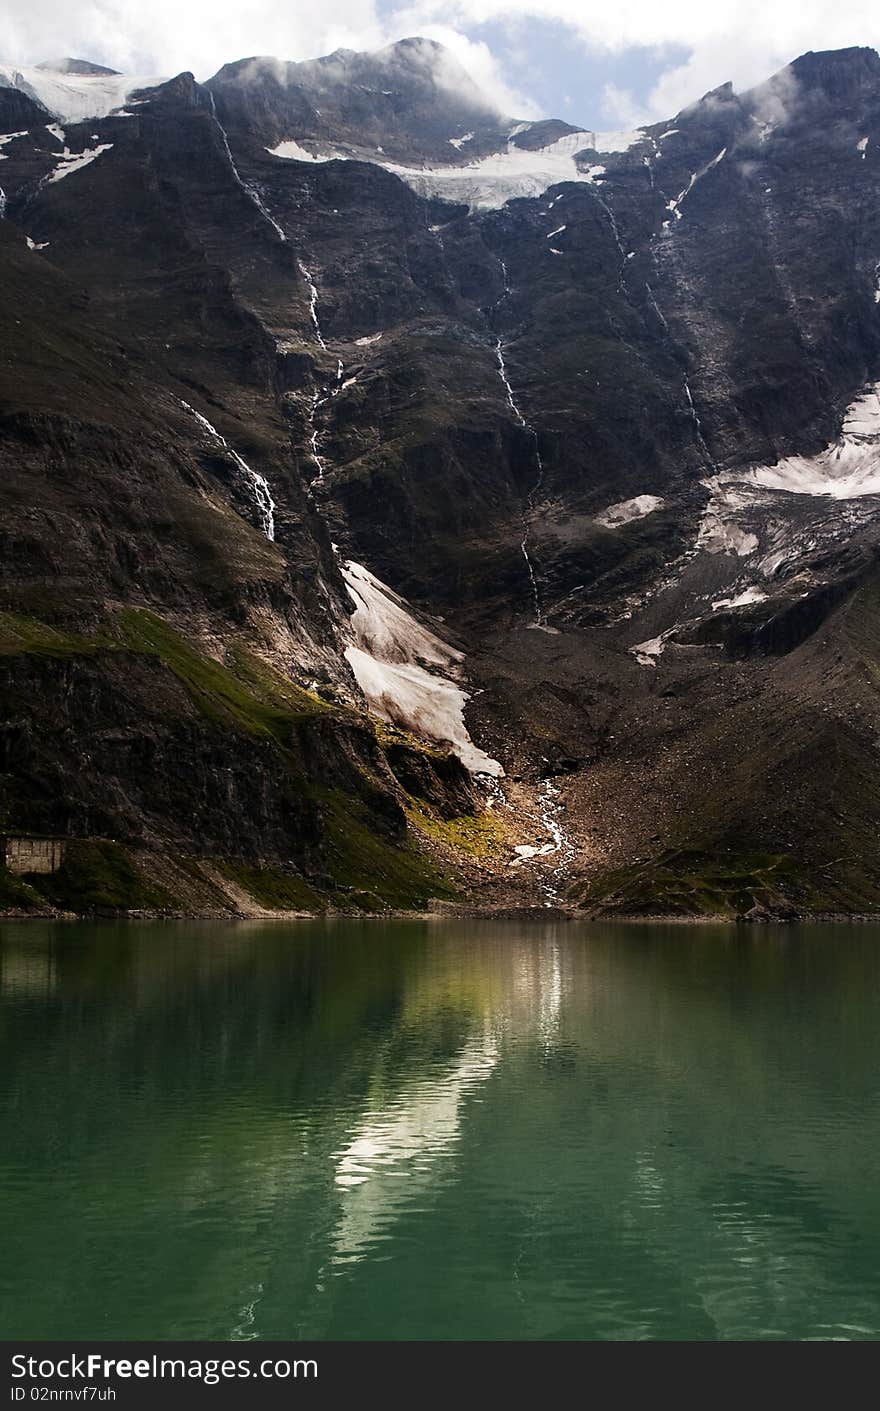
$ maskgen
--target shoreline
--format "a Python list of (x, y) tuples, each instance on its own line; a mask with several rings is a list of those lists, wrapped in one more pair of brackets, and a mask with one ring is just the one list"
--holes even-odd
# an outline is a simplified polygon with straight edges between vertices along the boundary
[(458, 921), (587, 924), (611, 924), (657, 926), (726, 926), (752, 929), (773, 926), (794, 927), (807, 924), (840, 925), (880, 924), (880, 913), (805, 913), (794, 916), (735, 916), (716, 914), (686, 916), (678, 914), (648, 913), (629, 914), (621, 912), (597, 914), (556, 906), (478, 908), (466, 906), (454, 908), (444, 904), (436, 909), (419, 911), (391, 910), (369, 912), (337, 910), (322, 911), (187, 912), (135, 911), (77, 913), (0, 911), (0, 922), (52, 922), (169, 923), (194, 922), (240, 924), (245, 922), (350, 921), (380, 922), (396, 921), (443, 922)]

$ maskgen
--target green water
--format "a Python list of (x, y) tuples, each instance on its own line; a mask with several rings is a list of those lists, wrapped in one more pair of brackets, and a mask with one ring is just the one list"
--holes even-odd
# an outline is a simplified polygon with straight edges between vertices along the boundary
[(141, 1338), (876, 1339), (880, 1334), (880, 927), (737, 928), (341, 921), (291, 924), (7, 924), (0, 926), (0, 1337)]

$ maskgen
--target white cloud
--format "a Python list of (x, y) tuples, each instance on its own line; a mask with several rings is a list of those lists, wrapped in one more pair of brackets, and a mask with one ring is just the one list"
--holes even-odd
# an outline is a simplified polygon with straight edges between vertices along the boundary
[(594, 0), (405, 0), (379, 8), (378, 0), (330, 0), (324, 7), (260, 0), (247, 6), (223, 0), (87, 0), (5, 0), (0, 11), (0, 62), (27, 63), (66, 54), (91, 58), (129, 72), (175, 72), (189, 68), (203, 79), (229, 60), (262, 53), (292, 59), (312, 57), (340, 47), (373, 48), (405, 35), (422, 34), (445, 42), (492, 99), (505, 111), (524, 116), (538, 115), (529, 97), (509, 91), (495, 55), (480, 36), (480, 24), (501, 25), (515, 47), (528, 53), (529, 20), (551, 20), (566, 26), (573, 42), (595, 53), (625, 57), (628, 50), (674, 46), (687, 52), (686, 61), (668, 67), (649, 94), (630, 92), (625, 83), (595, 97), (604, 101), (605, 118), (629, 122), (664, 117), (729, 78), (741, 89), (759, 81), (805, 50), (863, 44), (880, 45), (880, 6), (870, 0), (713, 0), (622, 0), (617, 4)]
[(446, 45), (499, 110), (522, 117), (540, 116), (532, 99), (509, 88), (489, 47), (442, 22), (442, 14), (426, 16), (415, 30), (403, 20), (379, 18), (375, 0), (333, 0), (325, 7), (278, 4), (278, 0), (261, 0), (246, 7), (221, 0), (149, 0), (93, 0), (89, 3), (68, 5), (62, 0), (5, 0), (0, 15), (0, 63), (24, 65), (62, 56), (84, 57), (127, 72), (172, 74), (191, 69), (200, 80), (208, 77), (227, 61), (258, 54), (296, 60), (332, 53), (336, 48), (375, 49), (395, 39), (418, 33)]
[(225, 62), (255, 54), (270, 54), (286, 59), (300, 59), (328, 53), (339, 47), (375, 48), (387, 41), (387, 31), (378, 19), (375, 0), (333, 0), (325, 6), (307, 6), (275, 0), (258, 0), (246, 6), (223, 0), (88, 0), (84, 4), (62, 0), (5, 0), (0, 11), (0, 61), (24, 64), (67, 55), (89, 58), (124, 71), (174, 73), (191, 69), (199, 79), (208, 77)]
[(418, 30), (420, 36), (435, 40), (448, 48), (454, 58), (471, 76), (485, 95), (501, 113), (522, 118), (536, 118), (542, 115), (532, 99), (508, 86), (497, 60), (486, 43), (473, 40), (448, 26), (426, 23)]
[(730, 79), (739, 90), (759, 82), (807, 50), (866, 45), (880, 47), (880, 9), (875, 0), (711, 0), (622, 0), (616, 5), (603, 0), (411, 0), (405, 9), (396, 10), (394, 18), (416, 30), (441, 14), (445, 24), (464, 31), (488, 22), (507, 24), (527, 17), (562, 23), (570, 29), (572, 38), (594, 53), (620, 56), (630, 49), (659, 49), (670, 45), (690, 51), (686, 62), (669, 67), (649, 94), (636, 96), (621, 88), (609, 88), (604, 95), (605, 117), (645, 121), (669, 116), (710, 89)]

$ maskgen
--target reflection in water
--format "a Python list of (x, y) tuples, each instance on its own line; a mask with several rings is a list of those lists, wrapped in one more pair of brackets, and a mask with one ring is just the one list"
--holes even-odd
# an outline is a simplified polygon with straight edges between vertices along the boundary
[[(338, 1186), (353, 1188), (372, 1182), (369, 1191), (350, 1189), (343, 1199), (341, 1218), (334, 1238), (336, 1263), (363, 1256), (380, 1230), (384, 1235), (400, 1201), (398, 1187), (402, 1175), (406, 1180), (406, 1198), (411, 1202), (419, 1188), (427, 1190), (442, 1177), (437, 1164), (447, 1158), (460, 1134), (463, 1103), (490, 1077), (499, 1060), (500, 1038), (492, 1024), (489, 1010), (480, 1017), (474, 1016), (474, 1031), (451, 1063), (427, 1075), (418, 1074), (398, 1092), (378, 1102), (371, 1093), (366, 1112), (345, 1148), (338, 1154), (335, 1181)], [(511, 1007), (497, 1021), (501, 1033), (523, 1028), (526, 1016), (537, 1010), (537, 1029), (545, 1049), (553, 1044), (563, 995), (558, 942), (541, 937), (528, 947), (521, 949)]]
[(880, 950), (875, 928), (703, 928), (349, 921), (287, 924), (0, 925), (0, 1324), (8, 1337), (876, 1338), (880, 1333), (880, 1218), (874, 1193), (879, 1144)]
[(402, 1161), (412, 1161), (415, 1169), (424, 1171), (430, 1169), (421, 1158), (440, 1153), (456, 1139), (459, 1126), (459, 1111), (463, 1098), (471, 1087), (486, 1080), (498, 1060), (498, 1049), (490, 1033), (480, 1039), (469, 1041), (452, 1067), (437, 1077), (418, 1081), (413, 1088), (398, 1095), (388, 1107), (371, 1113), (358, 1128), (355, 1137), (337, 1159), (336, 1184), (342, 1186), (356, 1186), (364, 1183), (382, 1167), (391, 1167)]
[(383, 1177), (390, 1177), (392, 1182), (403, 1174), (407, 1179), (409, 1200), (417, 1187), (428, 1188), (438, 1179), (437, 1166), (440, 1158), (447, 1157), (459, 1134), (462, 1104), (467, 1096), (490, 1076), (498, 1060), (498, 1046), (489, 1030), (467, 1042), (454, 1064), (439, 1075), (419, 1079), (394, 1097), (385, 1108), (371, 1109), (355, 1129), (355, 1135), (336, 1160), (336, 1185), (348, 1188), (343, 1196), (341, 1216), (334, 1236), (335, 1262), (344, 1262), (360, 1256), (393, 1213), (396, 1197), (383, 1185)]

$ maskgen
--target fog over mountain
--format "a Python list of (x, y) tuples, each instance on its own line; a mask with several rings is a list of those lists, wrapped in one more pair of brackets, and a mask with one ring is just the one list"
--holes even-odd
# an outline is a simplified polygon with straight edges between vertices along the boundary
[(306, 61), (247, 54), (198, 83), (191, 73), (122, 73), (84, 57), (0, 65), (0, 263), (9, 297), (0, 305), (0, 448), (4, 493), (0, 571), (0, 800), (4, 833), (68, 840), (62, 881), (4, 874), (4, 904), (21, 910), (158, 908), (203, 913), (475, 906), (762, 916), (875, 911), (880, 903), (880, 797), (873, 786), (880, 722), (880, 56), (870, 47), (806, 53), (754, 88), (722, 84), (661, 121), (603, 131), (511, 109), (435, 40), (416, 36), (366, 53), (346, 48)]

